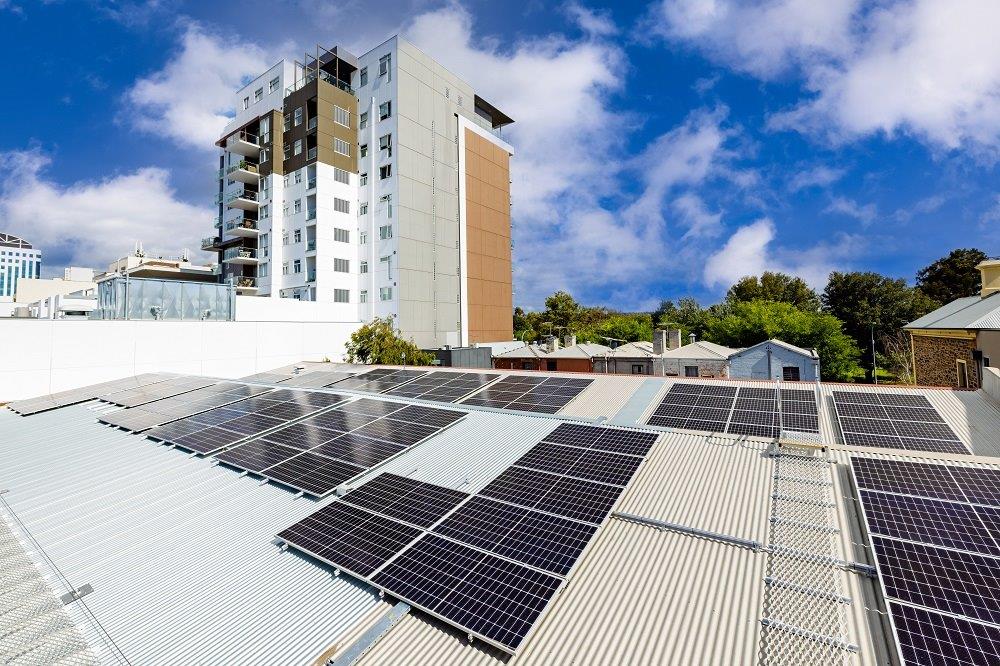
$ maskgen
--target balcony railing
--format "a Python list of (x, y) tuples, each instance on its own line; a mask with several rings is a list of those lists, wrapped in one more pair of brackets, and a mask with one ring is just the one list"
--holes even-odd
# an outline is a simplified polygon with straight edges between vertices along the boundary
[[(221, 229), (223, 224), (221, 216), (217, 216), (214, 223), (214, 227), (217, 229)], [(221, 201), (216, 201), (216, 203), (221, 203)]]
[(234, 220), (233, 220), (226, 223), (226, 231), (229, 232), (240, 230), (249, 230), (258, 231), (258, 221), (250, 218), (239, 218)]
[(224, 260), (241, 259), (256, 259), (257, 257), (256, 249), (239, 247), (234, 247), (226, 249), (223, 256)]
[(306, 76), (285, 89), (285, 96), (287, 96), (315, 80), (317, 76), (321, 79), (353, 95), (354, 91), (348, 84), (337, 79), (332, 75), (322, 70), (314, 70), (307, 73)]
[(229, 203), (238, 199), (242, 199), (255, 202), (258, 201), (258, 196), (257, 192), (250, 190), (244, 190), (240, 192), (227, 194), (225, 201)]
[(306, 216), (306, 220), (308, 221), (316, 219), (316, 215), (317, 215), (316, 209), (310, 209), (309, 211), (308, 209)]
[(235, 139), (259, 146), (260, 144), (260, 140), (258, 136), (249, 132), (245, 130), (242, 130), (234, 135), (230, 138)]
[(234, 283), (237, 288), (257, 288), (257, 277), (239, 276), (234, 276)]
[(307, 190), (315, 189), (316, 185), (316, 178), (313, 178), (308, 180), (307, 185)]
[(312, 251), (316, 250), (316, 241), (317, 240), (313, 239), (307, 241), (306, 248), (307, 251)]
[(315, 282), (316, 280), (316, 275), (315, 271), (308, 271), (307, 274), (306, 281), (309, 282)]
[(314, 147), (313, 148), (309, 148), (307, 152), (307, 159), (310, 160), (315, 159), (317, 155), (317, 149), (318, 148)]
[(203, 238), (201, 242), (201, 249), (206, 250), (216, 247), (219, 239), (215, 236)]
[(307, 131), (312, 131), (310, 130), (316, 129), (318, 120), (316, 116), (314, 116), (308, 119), (307, 126)]
[(252, 173), (259, 173), (258, 165), (242, 159), (239, 163), (229, 166), (226, 170), (226, 174), (239, 170), (248, 171)]

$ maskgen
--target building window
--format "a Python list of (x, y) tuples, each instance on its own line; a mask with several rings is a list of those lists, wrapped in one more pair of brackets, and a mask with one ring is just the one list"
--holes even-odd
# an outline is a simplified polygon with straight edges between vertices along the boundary
[(245, 110), (249, 108), (250, 100), (249, 96), (243, 98), (243, 109)]
[(363, 187), (367, 185), (368, 178), (368, 174), (366, 173), (361, 173), (359, 179), (359, 185)]
[(964, 360), (960, 359), (956, 359), (957, 383), (957, 388), (969, 388), (968, 363)]
[(293, 262), (293, 272), (297, 274), (302, 272), (301, 271), (301, 260), (296, 258)]
[(343, 289), (334, 289), (334, 302), (339, 303), (349, 303), (349, 290)]
[(296, 213), (300, 213), (302, 209), (301, 203), (301, 199), (295, 199), (293, 205), (293, 212)]
[(302, 107), (299, 107), (294, 110), (294, 126), (298, 126), (302, 123), (303, 119), (303, 111)]
[(346, 229), (334, 228), (334, 240), (337, 242), (341, 242), (348, 243), (350, 242), (349, 238), (350, 234), (349, 230)]
[(360, 215), (364, 215), (368, 213), (368, 203), (366, 202), (359, 205), (359, 213)]
[(644, 366), (641, 364), (631, 364), (631, 374), (638, 375), (645, 374), (644, 370)]
[(284, 144), (283, 148), (284, 158), (286, 160), (288, 160), (291, 156), (291, 144)]
[(360, 145), (359, 156), (361, 158), (366, 158), (368, 155), (368, 145), (366, 144), (362, 144)]
[(368, 126), (368, 122), (369, 116), (368, 112), (362, 112), (359, 117), (359, 130), (364, 129)]
[(387, 101), (379, 105), (379, 110), (380, 120), (385, 120), (391, 116), (391, 101)]
[(367, 274), (368, 272), (368, 262), (366, 261), (361, 261), (360, 264), (359, 268), (359, 272), (362, 274)]
[(389, 70), (391, 62), (391, 54), (386, 54), (380, 58), (379, 63), (379, 76), (385, 76), (389, 74)]
[(255, 91), (254, 96), (254, 101), (255, 103), (260, 101), (263, 97), (263, 88), (259, 88)]
[(379, 231), (380, 239), (383, 240), (391, 239), (393, 236), (392, 229), (392, 225), (384, 225), (379, 227)]
[(367, 298), (368, 294), (367, 290), (361, 290), (359, 293), (359, 302), (363, 304), (367, 303)]
[(349, 184), (349, 173), (345, 170), (337, 168), (334, 168), (334, 177), (335, 181), (345, 184)]
[(280, 84), (280, 77), (275, 77), (270, 81), (269, 86), (269, 94), (272, 93), (279, 88)]
[(350, 213), (350, 208), (349, 201), (338, 198), (334, 198), (334, 211), (342, 213)]
[(334, 120), (336, 123), (346, 127), (350, 127), (350, 114), (348, 110), (335, 105), (334, 108)]
[(289, 239), (288, 232), (283, 230), (282, 235), (282, 245), (287, 246), (289, 243)]
[(800, 368), (797, 366), (784, 366), (782, 370), (783, 381), (800, 381)]
[(269, 205), (263, 205), (260, 209), (260, 215), (261, 219), (269, 217)]
[(349, 260), (338, 258), (334, 258), (334, 271), (337, 272), (345, 273), (349, 272)]
[(359, 244), (363, 245), (367, 243), (367, 236), (368, 238), (367, 232), (359, 232)]
[(347, 156), (351, 155), (350, 154), (350, 147), (349, 143), (339, 138), (334, 138), (334, 151), (339, 154)]
[(387, 151), (387, 156), (391, 158), (392, 152), (392, 145), (391, 134), (380, 136), (379, 143), (380, 150), (384, 150)]
[(379, 171), (380, 179), (383, 180), (392, 177), (392, 165), (390, 164), (379, 167)]
[(359, 82), (359, 87), (362, 87), (368, 84), (368, 72), (367, 67), (360, 69)]
[(301, 241), (301, 229), (295, 229), (293, 233), (294, 243), (300, 243)]
[(684, 366), (685, 377), (699, 377), (699, 371), (698, 366)]
[(262, 149), (259, 151), (258, 160), (259, 158), (259, 163), (263, 163), (267, 161), (268, 159), (267, 149)]
[(300, 184), (302, 181), (302, 173), (301, 168), (300, 170), (296, 170), (294, 173), (293, 178), (295, 184)]
[(284, 114), (283, 119), (283, 130), (288, 132), (291, 128), (291, 118), (290, 114)]
[(392, 287), (380, 287), (379, 294), (381, 301), (388, 301), (392, 299)]
[(288, 275), (289, 273), (289, 267), (288, 262), (283, 262), (282, 267), (282, 274), (284, 275)]
[(391, 272), (391, 256), (384, 256), (380, 258), (380, 263), (385, 264), (386, 270), (386, 275), (389, 280), (392, 277)]
[(268, 276), (268, 267), (269, 265), (265, 262), (260, 265), (258, 269), (258, 277), (264, 278)]
[(302, 150), (302, 140), (301, 139), (294, 141), (293, 155), (297, 155), (301, 154)]

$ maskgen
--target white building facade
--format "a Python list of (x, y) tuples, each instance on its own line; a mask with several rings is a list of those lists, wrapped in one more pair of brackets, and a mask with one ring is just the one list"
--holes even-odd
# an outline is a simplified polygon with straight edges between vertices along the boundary
[(33, 248), (30, 243), (23, 239), (10, 234), (0, 233), (0, 300), (12, 301), (16, 293), (17, 281), (22, 278), (40, 278), (42, 254), (40, 250)]
[(467, 84), (400, 37), (394, 37), (358, 58), (340, 49), (319, 49), (299, 63), (280, 62), (235, 94), (236, 115), (220, 139), (217, 235), (203, 240), (202, 249), (220, 252), (221, 280), (233, 281), (241, 295), (318, 301), (334, 304), (338, 317), (367, 321), (376, 316), (392, 316), (399, 331), (422, 347), (511, 340), (512, 291), (510, 236), (509, 146), (499, 136), (500, 128), (512, 121), (482, 98)]

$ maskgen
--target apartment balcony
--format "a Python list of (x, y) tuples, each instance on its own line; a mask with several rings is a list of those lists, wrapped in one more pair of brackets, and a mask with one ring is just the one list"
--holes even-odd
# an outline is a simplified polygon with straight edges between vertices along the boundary
[(202, 239), (201, 244), (201, 250), (213, 250), (218, 249), (219, 238), (216, 235), (211, 237), (207, 237)]
[[(215, 219), (214, 226), (217, 229), (222, 229), (223, 222), (221, 216), (217, 216)], [(216, 204), (221, 203), (221, 199), (215, 202), (218, 203)]]
[(225, 198), (225, 202), (228, 208), (233, 209), (239, 209), (247, 211), (257, 211), (260, 206), (257, 192), (250, 190), (243, 190), (245, 191), (227, 194)]
[(248, 157), (258, 157), (262, 146), (258, 136), (243, 130), (228, 137), (226, 141), (226, 150), (235, 153)]
[(247, 218), (240, 218), (226, 222), (226, 233), (232, 236), (247, 238), (255, 238), (259, 236), (258, 221)]
[(313, 148), (309, 148), (307, 152), (307, 160), (312, 160), (316, 159), (317, 155), (317, 149), (318, 148), (314, 147)]
[(316, 178), (313, 178), (308, 180), (307, 185), (307, 190), (312, 190), (316, 188)]
[(308, 209), (306, 215), (306, 219), (307, 223), (311, 221), (315, 221), (317, 216), (316, 209)]
[(315, 282), (316, 280), (316, 275), (315, 271), (309, 271), (307, 272), (306, 281), (308, 283)]
[(242, 159), (238, 164), (229, 166), (226, 171), (226, 176), (231, 179), (247, 184), (257, 184), (260, 175), (258, 165)]
[(223, 257), (223, 263), (233, 264), (252, 265), (258, 264), (257, 252), (255, 249), (240, 247), (233, 247), (225, 250)]
[(246, 276), (236, 276), (232, 279), (234, 280), (234, 285), (238, 293), (248, 293), (255, 294), (259, 291), (258, 278)]
[(309, 252), (314, 252), (316, 249), (316, 241), (317, 240), (313, 239), (311, 240), (307, 240), (306, 245), (306, 251)]
[(317, 117), (314, 116), (308, 119), (307, 126), (307, 131), (311, 131), (317, 129)]

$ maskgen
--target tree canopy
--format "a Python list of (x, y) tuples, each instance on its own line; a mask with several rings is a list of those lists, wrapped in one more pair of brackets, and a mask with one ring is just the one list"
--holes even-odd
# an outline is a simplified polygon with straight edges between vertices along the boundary
[(979, 249), (956, 249), (917, 272), (916, 279), (917, 287), (930, 298), (943, 305), (959, 298), (977, 295), (981, 288), (981, 275), (975, 266), (989, 257)]
[(777, 272), (764, 272), (760, 277), (754, 276), (748, 276), (741, 279), (728, 290), (725, 300), (726, 304), (760, 300), (787, 303), (801, 309), (814, 312), (819, 309), (820, 301), (816, 292), (801, 278)]
[(432, 354), (422, 351), (412, 342), (399, 337), (393, 327), (391, 317), (375, 318), (355, 331), (346, 344), (347, 362), (354, 363), (399, 365), (430, 365), (435, 358)]

